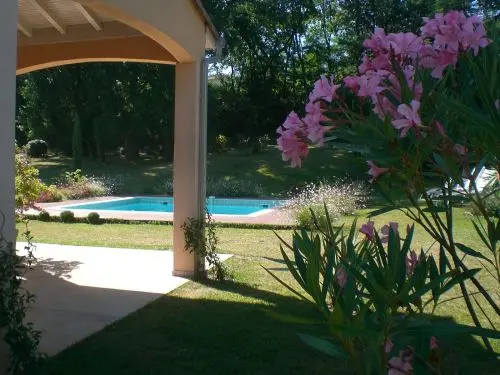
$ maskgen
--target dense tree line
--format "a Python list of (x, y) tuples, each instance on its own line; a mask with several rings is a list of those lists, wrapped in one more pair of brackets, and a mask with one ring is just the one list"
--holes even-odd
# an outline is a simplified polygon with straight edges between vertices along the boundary
[[(304, 102), (312, 84), (320, 74), (331, 74), (339, 78), (354, 71), (363, 52), (359, 47), (363, 39), (376, 27), (384, 27), (388, 32), (416, 31), (421, 24), (421, 17), (446, 9), (461, 9), (469, 13), (496, 14), (498, 7), (496, 0), (469, 1), (464, 0), (204, 0), (204, 4), (227, 43), (223, 59), (212, 71), (209, 93), (209, 142), (213, 142), (218, 134), (222, 134), (234, 141), (243, 138), (255, 139), (266, 134), (271, 136), (287, 112)], [(171, 159), (173, 146), (174, 68), (169, 66), (123, 63), (94, 63), (48, 69), (18, 77), (17, 141), (22, 144), (30, 139), (41, 138), (47, 141), (52, 149), (70, 155), (79, 147), (85, 156), (104, 160), (107, 153), (121, 149), (126, 157), (133, 160), (141, 150)]]

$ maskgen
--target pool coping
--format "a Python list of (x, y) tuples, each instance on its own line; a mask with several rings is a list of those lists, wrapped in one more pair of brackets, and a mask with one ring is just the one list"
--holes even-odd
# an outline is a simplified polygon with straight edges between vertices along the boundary
[[(79, 218), (85, 217), (92, 212), (97, 212), (104, 219), (118, 219), (134, 221), (173, 221), (173, 213), (161, 212), (139, 211), (94, 210), (76, 209), (72, 210), (68, 207), (108, 201), (115, 201), (136, 198), (132, 197), (105, 196), (105, 197), (92, 198), (79, 200), (70, 200), (62, 202), (44, 203), (36, 203), (37, 210), (46, 210), (52, 216), (59, 216), (61, 212), (66, 210), (71, 211)], [(273, 209), (265, 209), (249, 215), (226, 215), (216, 214), (212, 215), (215, 222), (228, 223), (255, 224), (286, 225), (294, 224), (292, 220), (279, 213), (279, 210)], [(36, 210), (30, 210), (29, 214), (37, 214)], [(252, 200), (252, 198), (242, 198), (240, 199)], [(148, 197), (146, 196), (136, 196), (139, 197)], [(259, 200), (263, 199), (254, 198)]]

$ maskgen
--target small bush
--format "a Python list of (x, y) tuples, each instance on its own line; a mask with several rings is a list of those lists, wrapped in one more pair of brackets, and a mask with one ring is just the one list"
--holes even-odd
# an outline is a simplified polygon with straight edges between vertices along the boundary
[(38, 169), (37, 169), (31, 165), (29, 159), (16, 147), (15, 164), (15, 192), (16, 208), (18, 211), (22, 211), (27, 208), (32, 207), (39, 197), (41, 193), (46, 187), (38, 177), (39, 173)]
[(29, 141), (25, 147), (26, 147), (26, 154), (30, 157), (40, 158), (41, 157), (46, 157), (48, 153), (48, 143), (43, 140), (38, 139), (30, 141)]
[(100, 216), (99, 214), (95, 212), (92, 212), (88, 214), (87, 219), (88, 223), (94, 225), (99, 225), (101, 222)]
[(296, 193), (292, 193), (291, 197), (281, 209), (282, 215), (288, 218), (292, 218), (297, 225), (303, 227), (311, 229), (315, 227), (312, 211), (318, 223), (319, 228), (324, 229), (327, 225), (327, 221), (324, 206), (326, 204), (331, 220), (336, 220), (345, 215), (350, 215), (355, 214), (356, 210), (363, 207), (367, 197), (367, 190), (363, 184), (359, 183), (345, 183), (341, 181), (335, 183), (324, 182), (316, 184), (312, 183), (307, 185)]
[(38, 220), (43, 221), (41, 222), (46, 222), (50, 221), (50, 216), (49, 212), (43, 210), (39, 212), (38, 216)]
[(54, 185), (49, 185), (51, 186), (46, 187), (42, 190), (38, 199), (37, 202), (41, 203), (50, 202), (59, 202), (63, 200), (64, 200), (64, 196), (62, 192)]
[(253, 142), (252, 149), (252, 153), (255, 154), (260, 153), (266, 150), (267, 146), (270, 144), (271, 140), (269, 136), (267, 135), (263, 135), (265, 136), (260, 136)]
[(212, 148), (214, 152), (218, 153), (222, 153), (227, 151), (229, 147), (229, 138), (221, 134), (220, 134), (216, 136), (215, 141), (215, 142)]
[(75, 221), (75, 217), (73, 212), (69, 211), (62, 211), (60, 215), (61, 221), (64, 223), (72, 223)]
[(63, 195), (70, 199), (82, 199), (107, 195), (111, 192), (104, 179), (97, 178), (84, 175), (80, 169), (73, 172), (66, 172), (63, 177), (60, 183), (60, 189)]

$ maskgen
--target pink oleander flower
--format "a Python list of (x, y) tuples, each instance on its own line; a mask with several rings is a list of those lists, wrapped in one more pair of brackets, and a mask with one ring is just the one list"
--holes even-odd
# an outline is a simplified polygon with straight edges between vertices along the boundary
[(375, 28), (373, 33), (370, 38), (371, 39), (366, 39), (363, 43), (364, 47), (369, 49), (375, 54), (382, 52), (386, 52), (390, 50), (390, 44), (388, 39), (387, 41), (387, 37), (383, 28)]
[(359, 86), (360, 77), (358, 76), (348, 76), (344, 78), (344, 82), (345, 86), (356, 94), (358, 93), (360, 85)]
[(335, 275), (337, 282), (340, 288), (344, 288), (347, 281), (347, 273), (344, 267), (342, 266), (341, 266), (337, 268)]
[(291, 112), (283, 124), (276, 130), (279, 137), (277, 141), (278, 147), (282, 154), (283, 160), (291, 162), (292, 167), (300, 167), (303, 159), (308, 155), (307, 134), (305, 125), (295, 112)]
[(386, 354), (389, 354), (392, 350), (394, 346), (392, 340), (388, 339), (386, 339), (384, 343), (384, 350)]
[(374, 223), (373, 221), (369, 221), (365, 224), (364, 224), (361, 226), (359, 231), (365, 235), (367, 239), (371, 240), (372, 238), (373, 240), (375, 232), (374, 229)]
[(406, 357), (401, 354), (397, 357), (391, 358), (388, 362), (389, 366), (388, 375), (407, 375), (412, 374), (413, 368), (411, 363), (412, 357)]
[(313, 102), (319, 99), (322, 99), (329, 103), (333, 100), (337, 98), (337, 89), (342, 85), (337, 85), (333, 84), (333, 78), (329, 80), (326, 76), (322, 75), (320, 79), (315, 82), (313, 91), (309, 94), (309, 99)]
[(430, 339), (430, 348), (431, 350), (435, 350), (439, 349), (438, 341), (436, 337), (434, 336), (433, 335)]
[(391, 229), (395, 232), (393, 233), (398, 233), (399, 225), (397, 222), (389, 222), (391, 223), (385, 225), (381, 228), (381, 232), (383, 236), (381, 238), (381, 242), (383, 243), (387, 243), (389, 239), (390, 229), (393, 228)]
[(444, 15), (437, 13), (433, 19), (424, 18), (425, 24), (421, 29), (423, 38), (431, 39), (433, 45), (425, 45), (420, 52), (420, 62), (422, 66), (433, 69), (432, 76), (436, 78), (441, 78), (445, 68), (449, 66), (455, 66), (458, 60), (458, 57), (463, 51), (472, 50), (476, 56), (481, 48), (486, 47), (491, 41), (487, 39), (483, 21), (480, 17), (474, 16), (467, 18), (463, 12), (455, 11), (451, 11)]
[(407, 275), (411, 276), (413, 273), (416, 267), (419, 262), (419, 258), (416, 252), (412, 250), (409, 255), (405, 260), (406, 266)]
[(402, 104), (398, 106), (398, 113), (403, 116), (403, 118), (391, 121), (395, 129), (401, 130), (400, 138), (404, 138), (410, 129), (421, 125), (421, 121), (420, 117), (418, 113), (420, 107), (420, 103), (413, 99), (410, 106), (406, 104)]
[(387, 39), (394, 54), (396, 58), (397, 57), (403, 58), (408, 57), (415, 58), (420, 50), (422, 45), (422, 39), (416, 35), (410, 32), (411, 33), (392, 33), (387, 35)]
[(323, 126), (321, 122), (329, 120), (323, 115), (323, 111), (321, 108), (321, 103), (318, 101), (314, 102), (310, 101), (306, 106), (306, 110), (307, 114), (303, 120), (303, 122), (306, 126), (307, 129), (308, 139), (315, 144), (319, 146), (323, 146), (324, 142), (324, 136), (326, 132), (332, 129), (332, 126)]
[(374, 183), (380, 176), (389, 171), (389, 168), (383, 168), (378, 166), (371, 161), (367, 161), (368, 166), (370, 167), (368, 173), (371, 176), (370, 183)]
[(383, 78), (383, 76), (372, 71), (369, 71), (360, 77), (359, 84), (360, 87), (357, 95), (361, 97), (370, 97), (373, 99), (378, 94), (386, 89), (381, 85)]
[(472, 21), (468, 21), (462, 26), (461, 43), (464, 49), (472, 49), (476, 57), (479, 52), (479, 48), (483, 48), (490, 44), (490, 40), (486, 36), (486, 31), (482, 23), (476, 26), (475, 27)]

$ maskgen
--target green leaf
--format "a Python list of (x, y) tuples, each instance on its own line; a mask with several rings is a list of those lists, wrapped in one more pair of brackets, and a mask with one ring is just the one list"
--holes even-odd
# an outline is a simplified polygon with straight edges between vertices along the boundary
[(290, 291), (301, 299), (305, 301), (310, 302), (310, 300), (305, 297), (290, 286), (288, 285), (290, 284), (286, 283), (280, 279), (269, 270), (263, 266), (261, 265), (262, 268), (271, 276), (282, 285)]
[(489, 259), (479, 252), (475, 250), (474, 250), (469, 247), (465, 245), (460, 243), (456, 243), (456, 247), (461, 251), (466, 254), (473, 257), (480, 258), (488, 262), (494, 266), (494, 263)]
[(346, 360), (349, 359), (349, 355), (340, 347), (327, 340), (319, 338), (306, 334), (298, 334), (301, 340), (311, 347), (319, 351), (332, 357)]

